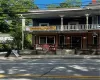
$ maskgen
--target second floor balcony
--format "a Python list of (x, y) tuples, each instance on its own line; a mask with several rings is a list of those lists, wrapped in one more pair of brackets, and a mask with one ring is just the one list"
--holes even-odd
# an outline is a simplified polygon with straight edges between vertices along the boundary
[(59, 25), (45, 26), (38, 26), (28, 27), (27, 25), (26, 30), (27, 31), (67, 31), (80, 30), (99, 30), (100, 28), (99, 24), (87, 24), (89, 25), (85, 24), (80, 24), (76, 25), (62, 25), (64, 26)]

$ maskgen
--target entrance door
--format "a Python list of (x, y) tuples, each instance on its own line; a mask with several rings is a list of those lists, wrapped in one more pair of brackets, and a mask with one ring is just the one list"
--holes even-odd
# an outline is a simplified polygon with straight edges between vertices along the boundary
[(71, 44), (72, 48), (81, 48), (81, 37), (72, 37)]
[(60, 35), (59, 38), (59, 43), (60, 45), (64, 44), (64, 35)]
[(59, 35), (59, 46), (58, 44), (59, 48), (63, 49), (64, 47), (65, 39), (64, 41), (65, 36), (63, 35)]

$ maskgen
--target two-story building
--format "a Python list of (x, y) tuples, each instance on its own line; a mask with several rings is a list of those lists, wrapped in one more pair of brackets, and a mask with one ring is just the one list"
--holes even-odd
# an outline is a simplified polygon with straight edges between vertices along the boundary
[(26, 32), (32, 33), (33, 37), (32, 40), (32, 44), (33, 46), (37, 44), (42, 45), (46, 44), (51, 45), (55, 45), (56, 48), (61, 48), (63, 44), (63, 47), (67, 49), (68, 48), (72, 49), (75, 48), (86, 49), (90, 46), (88, 45), (96, 45), (97, 48), (100, 49), (100, 17), (100, 7), (99, 5), (95, 3), (96, 4), (90, 4), (87, 6), (83, 8), (61, 8), (57, 9), (43, 10), (30, 10), (29, 13), (25, 14), (24, 16), (28, 18), (32, 18), (33, 23), (33, 26), (26, 26)]

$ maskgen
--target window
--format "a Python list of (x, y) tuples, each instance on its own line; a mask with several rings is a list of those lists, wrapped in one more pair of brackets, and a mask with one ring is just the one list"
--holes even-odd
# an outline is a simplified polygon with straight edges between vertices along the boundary
[(55, 44), (55, 37), (53, 36), (40, 36), (39, 39), (39, 44)]
[(55, 42), (54, 36), (48, 36), (47, 39), (47, 43), (50, 44), (54, 44), (55, 43), (54, 40)]
[(49, 23), (39, 23), (39, 26), (49, 26)]
[(40, 37), (39, 40), (39, 44), (46, 44), (46, 37)]

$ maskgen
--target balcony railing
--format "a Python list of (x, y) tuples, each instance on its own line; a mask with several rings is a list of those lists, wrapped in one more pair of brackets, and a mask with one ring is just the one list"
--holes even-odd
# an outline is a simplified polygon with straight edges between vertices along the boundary
[[(63, 30), (89, 30), (100, 29), (100, 26), (96, 24), (88, 24), (88, 28), (86, 24), (80, 24), (78, 25), (65, 25), (63, 26)], [(57, 25), (56, 28), (56, 30), (61, 30), (61, 26), (59, 25)]]
[(95, 30), (100, 29), (100, 28), (99, 24), (88, 24), (88, 28), (86, 24), (80, 24), (78, 25), (63, 25), (63, 28), (61, 28), (61, 25), (47, 26), (36, 26), (30, 27), (26, 27), (26, 31), (64, 31), (77, 30)]

